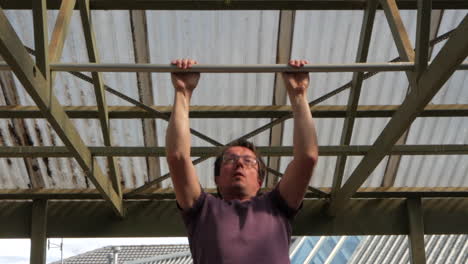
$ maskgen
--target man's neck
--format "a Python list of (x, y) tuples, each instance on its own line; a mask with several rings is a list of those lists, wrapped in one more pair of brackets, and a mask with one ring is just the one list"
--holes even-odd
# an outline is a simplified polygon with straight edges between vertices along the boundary
[(238, 200), (242, 202), (245, 201), (247, 201), (253, 198), (255, 196), (251, 196), (242, 194), (222, 194), (223, 201), (224, 200), (228, 201), (233, 200)]

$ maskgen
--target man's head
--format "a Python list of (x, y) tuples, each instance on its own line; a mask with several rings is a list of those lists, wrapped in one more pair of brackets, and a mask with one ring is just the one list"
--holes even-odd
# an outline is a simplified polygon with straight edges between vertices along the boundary
[(258, 152), (257, 152), (254, 144), (245, 140), (239, 140), (227, 145), (216, 159), (214, 171), (215, 179), (218, 189), (218, 191), (223, 198), (229, 199), (232, 197), (244, 197), (251, 198), (257, 194), (263, 182), (266, 172), (266, 167)]

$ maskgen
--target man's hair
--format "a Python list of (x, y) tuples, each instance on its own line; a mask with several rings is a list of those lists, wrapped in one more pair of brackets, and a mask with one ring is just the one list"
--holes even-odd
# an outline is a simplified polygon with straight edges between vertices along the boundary
[(255, 155), (258, 162), (258, 176), (262, 183), (263, 183), (264, 179), (266, 175), (266, 166), (260, 154), (253, 143), (244, 139), (240, 139), (233, 142), (225, 146), (217, 157), (216, 157), (214, 169), (214, 173), (215, 177), (219, 176), (221, 168), (223, 155), (224, 155), (227, 150), (231, 147), (238, 146), (247, 148), (251, 150)]

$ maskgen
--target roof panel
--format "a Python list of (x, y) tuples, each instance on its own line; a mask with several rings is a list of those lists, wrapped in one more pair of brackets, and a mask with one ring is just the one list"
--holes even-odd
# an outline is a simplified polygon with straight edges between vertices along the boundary
[[(275, 63), (278, 20), (278, 11), (147, 11), (150, 55), (152, 63), (168, 63), (175, 58), (195, 58), (199, 63), (212, 64), (271, 64)], [(271, 105), (272, 98), (274, 74), (203, 74), (197, 89), (194, 93), (191, 105)], [(191, 127), (224, 144), (255, 129), (268, 121), (260, 119), (227, 119), (223, 120), (209, 119), (191, 119)], [(169, 73), (154, 73), (153, 78), (153, 92), (156, 105), (172, 105), (174, 93)], [(212, 164), (207, 161), (197, 166), (201, 182), (204, 187), (213, 188), (214, 184), (212, 177)], [(162, 120), (157, 120), (158, 143), (164, 146), (167, 122)], [(268, 131), (253, 139), (258, 145), (268, 145)], [(211, 144), (192, 136), (192, 146), (210, 146)], [(163, 176), (167, 171), (166, 159), (161, 159), (161, 170)], [(169, 181), (165, 181), (162, 186), (170, 185)]]
[[(359, 36), (363, 11), (354, 10), (356, 11), (297, 11), (296, 15), (292, 50), (291, 57), (295, 59), (303, 58), (309, 60), (310, 63), (315, 64), (354, 63), (359, 40)], [(325, 94), (345, 84), (350, 81), (352, 77), (352, 73), (312, 73), (309, 94), (309, 101), (316, 99)], [(324, 104), (346, 104), (348, 95), (347, 90), (321, 103)], [(336, 36), (340, 36), (339, 41)]]
[[(387, 162), (388, 158), (386, 156), (370, 174), (367, 179), (362, 185), (362, 187), (380, 187), (382, 183), (383, 177)], [(349, 156), (347, 159), (345, 168), (343, 176), (343, 184), (347, 181), (358, 165), (362, 160), (364, 156)]]
[(468, 157), (467, 155), (429, 155), (425, 156), (403, 156), (394, 185), (397, 187), (468, 187), (468, 181), (466, 175), (467, 171)]
[[(168, 63), (175, 58), (192, 58), (206, 64), (271, 64), (275, 62), (278, 15), (277, 11), (184, 11), (147, 11), (148, 21), (148, 31), (155, 33), (149, 35), (149, 44), (152, 63)], [(193, 96), (192, 105), (269, 105), (272, 100), (273, 74), (203, 74), (197, 89)], [(153, 74), (153, 89), (155, 96), (155, 103), (159, 105), (173, 104), (173, 90), (168, 72), (160, 74)]]
[[(220, 64), (273, 64), (276, 60), (276, 52), (279, 11), (146, 11), (148, 22), (150, 61), (154, 63), (168, 63), (171, 59), (193, 57), (201, 63)], [(305, 58), (314, 63), (352, 63), (355, 59), (363, 14), (362, 10), (347, 11), (296, 11), (292, 53), (292, 58)], [(270, 105), (272, 101), (274, 74), (204, 74), (192, 100), (192, 105)], [(132, 35), (128, 11), (92, 11), (93, 19), (101, 61), (112, 63), (134, 63)], [(466, 144), (467, 118), (417, 118), (410, 130), (407, 144)], [(405, 73), (380, 73), (364, 82), (359, 102), (364, 105), (401, 103), (406, 93), (408, 83)], [(192, 119), (191, 126), (224, 144), (268, 122), (268, 119)], [(423, 180), (423, 178), (398, 177), (406, 180), (397, 180), (399, 185), (414, 184), (465, 184), (461, 179), (466, 169), (463, 165), (465, 156), (425, 157), (408, 156), (403, 158), (401, 165), (409, 166), (398, 171), (405, 173), (416, 169), (442, 163), (454, 166), (452, 178)], [(57, 73), (54, 91), (63, 105), (95, 105), (94, 89), (91, 85), (67, 73)], [(43, 175), (52, 174), (47, 181), (47, 187), (73, 186), (76, 181), (81, 187), (86, 185), (80, 170), (71, 159), (41, 159), (38, 164)], [(375, 22), (368, 61), (373, 62), (385, 62), (398, 56), (384, 13), (378, 10)], [(64, 47), (62, 62), (88, 62), (79, 13), (75, 11), (72, 17), (71, 28)], [(468, 97), (466, 85), (468, 74), (464, 71), (457, 71), (431, 102), (437, 104), (467, 104)], [(142, 120), (111, 120), (111, 127), (116, 146), (143, 146)], [(350, 81), (352, 73), (312, 73), (309, 100), (315, 99)], [(357, 119), (353, 133), (352, 144), (371, 145), (389, 119)], [(124, 175), (125, 187), (135, 187), (148, 180), (146, 158), (121, 158), (120, 163)], [(63, 145), (45, 120), (25, 120), (25, 127), (34, 146)], [(105, 84), (139, 101), (136, 73), (103, 73)], [(7, 15), (26, 46), (34, 48), (31, 11), (7, 11)], [(337, 145), (341, 136), (343, 119), (316, 119), (320, 145)], [(171, 105), (174, 95), (169, 73), (154, 73), (153, 78), (154, 105)], [(86, 144), (93, 146), (102, 146), (102, 137), (99, 122), (95, 120), (74, 120)], [(330, 185), (336, 157), (321, 157), (312, 184), (322, 187)], [(454, 28), (468, 12), (464, 10), (451, 10), (444, 13), (439, 32), (443, 33)], [(401, 15), (413, 45), (416, 31), (416, 11), (401, 11)], [(213, 187), (211, 162), (204, 162), (198, 166), (202, 182), (208, 187)], [(24, 185), (29, 181), (23, 162), (17, 162), (17, 167), (8, 169), (23, 172), (16, 182), (4, 183), (9, 186)], [(333, 105), (347, 103), (349, 91), (345, 91), (321, 103)], [(16, 83), (19, 103), (25, 105), (34, 104), (17, 80)], [(157, 120), (158, 144), (164, 146), (167, 121)], [(283, 136), (283, 145), (292, 145), (292, 122), (287, 120)], [(374, 187), (381, 179), (383, 161), (367, 184)], [(269, 130), (252, 139), (260, 146), (268, 145)], [(131, 105), (112, 95), (107, 97), (109, 105)], [(58, 11), (49, 11), (49, 37), (53, 28)], [(358, 163), (361, 157), (352, 157), (348, 163), (347, 174)], [(210, 146), (210, 144), (194, 137), (192, 146)], [(160, 158), (162, 174), (167, 172), (165, 159)], [(282, 172), (290, 158), (286, 157), (281, 160)], [(2, 131), (9, 133), (7, 123), (0, 123)], [(441, 174), (440, 169), (432, 169), (431, 174)], [(63, 178), (63, 173), (72, 173), (71, 178)], [(99, 164), (106, 165), (105, 158), (100, 158)], [(439, 44), (434, 51), (437, 52), (443, 44)]]

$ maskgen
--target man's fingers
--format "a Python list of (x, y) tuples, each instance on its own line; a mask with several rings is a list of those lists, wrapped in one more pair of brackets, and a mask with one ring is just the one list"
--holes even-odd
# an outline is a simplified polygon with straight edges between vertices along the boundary
[(188, 68), (190, 68), (195, 64), (196, 64), (198, 63), (194, 60), (189, 60), (188, 63)]
[(188, 60), (187, 59), (183, 59), (182, 62), (182, 69), (186, 69), (187, 68)]
[(187, 69), (192, 67), (194, 65), (199, 63), (195, 60), (189, 59), (175, 59), (171, 61), (172, 66), (173, 65), (176, 65), (178, 68), (183, 69)]
[(175, 59), (171, 61), (171, 64), (177, 66), (179, 68), (181, 68), (181, 60), (179, 59)]
[(299, 60), (290, 60), (289, 63), (290, 66), (295, 67), (300, 67), (301, 65)]
[(293, 67), (302, 67), (310, 62), (307, 61), (307, 60), (290, 60), (288, 64)]
[(192, 60), (192, 65), (198, 64), (198, 62), (196, 60)]

